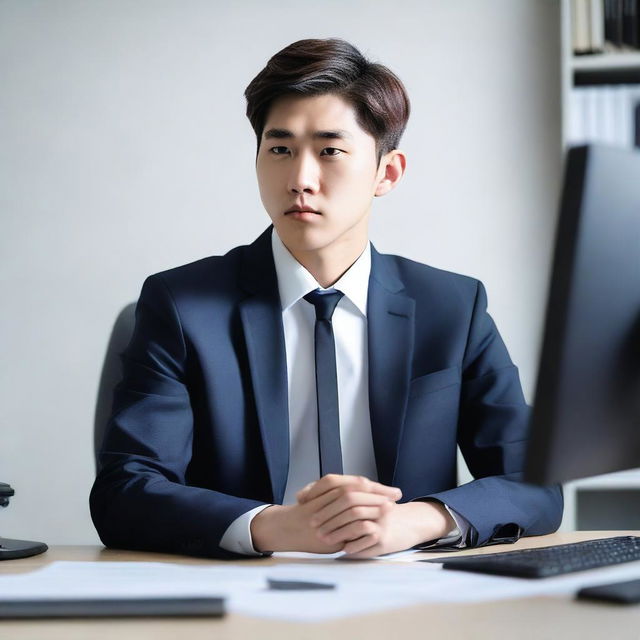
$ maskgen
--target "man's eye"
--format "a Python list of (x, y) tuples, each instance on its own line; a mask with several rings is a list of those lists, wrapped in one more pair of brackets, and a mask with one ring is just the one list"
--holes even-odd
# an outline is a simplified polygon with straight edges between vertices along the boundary
[[(342, 152), (340, 149), (329, 147), (323, 149), (321, 155), (326, 155), (330, 157), (334, 157), (341, 154)], [(278, 146), (270, 148), (270, 152), (275, 155), (285, 155), (290, 150), (285, 146)]]

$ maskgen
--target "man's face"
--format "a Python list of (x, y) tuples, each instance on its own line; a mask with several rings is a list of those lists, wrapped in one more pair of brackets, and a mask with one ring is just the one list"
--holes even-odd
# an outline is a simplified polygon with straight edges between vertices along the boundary
[[(368, 219), (377, 185), (381, 177), (377, 171), (375, 139), (358, 125), (354, 108), (338, 96), (328, 94), (314, 97), (285, 96), (274, 101), (266, 120), (256, 164), (257, 175), (262, 202), (283, 242), (293, 254), (322, 251), (328, 247), (363, 250), (368, 236)], [(318, 212), (286, 212), (295, 207), (309, 207)]]

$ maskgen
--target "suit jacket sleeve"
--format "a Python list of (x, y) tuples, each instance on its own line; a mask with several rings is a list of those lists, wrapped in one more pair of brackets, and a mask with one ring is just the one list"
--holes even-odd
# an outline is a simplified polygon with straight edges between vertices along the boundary
[(542, 487), (522, 482), (530, 411), (523, 397), (517, 369), (513, 364), (492, 319), (486, 310), (487, 300), (483, 285), (479, 281), (463, 363), (462, 382), (458, 431), (458, 443), (474, 480), (458, 487), (430, 495), (463, 515), (472, 526), (467, 544), (472, 547), (516, 541), (521, 535), (543, 535), (557, 530), (562, 519), (563, 499), (560, 485)]
[(161, 276), (155, 275), (145, 281), (136, 309), (136, 325), (131, 341), (122, 358), (123, 378), (115, 391), (111, 417), (99, 456), (99, 469), (90, 497), (91, 516), (105, 546), (226, 558), (239, 556), (220, 547), (219, 542), (227, 528), (238, 516), (265, 503), (237, 497), (195, 486), (187, 486), (185, 478), (191, 455), (193, 436), (193, 419), (188, 386), (187, 349), (178, 313), (170, 293)]

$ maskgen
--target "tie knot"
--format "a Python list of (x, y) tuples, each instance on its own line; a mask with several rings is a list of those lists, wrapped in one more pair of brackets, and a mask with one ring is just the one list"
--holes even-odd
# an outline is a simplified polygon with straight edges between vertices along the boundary
[(339, 301), (344, 296), (343, 292), (336, 290), (325, 294), (318, 289), (304, 296), (304, 299), (315, 306), (316, 314), (316, 320), (330, 320)]

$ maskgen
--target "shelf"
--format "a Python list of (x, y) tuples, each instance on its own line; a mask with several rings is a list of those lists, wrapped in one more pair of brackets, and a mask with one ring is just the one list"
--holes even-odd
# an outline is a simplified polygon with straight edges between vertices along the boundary
[[(596, 511), (603, 511), (603, 492), (618, 492), (616, 497), (615, 493), (604, 497), (607, 514), (599, 513), (598, 518), (610, 519), (622, 522), (637, 513), (637, 508), (628, 506), (630, 501), (635, 505), (640, 495), (640, 469), (635, 469), (613, 473), (572, 481), (563, 485), (564, 503), (564, 511), (560, 531), (574, 531), (578, 527), (593, 528), (594, 516), (592, 506), (597, 505)], [(628, 528), (626, 525), (612, 528)]]
[(566, 484), (578, 490), (587, 489), (613, 489), (611, 488), (623, 489), (627, 488), (640, 490), (640, 469), (634, 469), (625, 471), (607, 474), (573, 481)]
[(640, 69), (640, 52), (622, 52), (620, 53), (609, 53), (580, 56), (573, 56), (571, 63), (571, 67), (574, 71), (592, 71), (617, 70)]
[(580, 56), (572, 56), (569, 62), (569, 68), (572, 73), (574, 86), (613, 84), (635, 84), (640, 83), (640, 52), (632, 51), (628, 52), (608, 53)]

